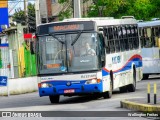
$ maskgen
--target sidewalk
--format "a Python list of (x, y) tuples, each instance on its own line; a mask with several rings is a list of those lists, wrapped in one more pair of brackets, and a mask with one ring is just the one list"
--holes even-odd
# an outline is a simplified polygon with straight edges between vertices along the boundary
[[(19, 78), (13, 79), (9, 79), (8, 84), (9, 91), (10, 95), (14, 95), (28, 93), (37, 91), (38, 89), (37, 77), (35, 76), (33, 77)], [(7, 92), (7, 87), (4, 87), (0, 86), (0, 96), (6, 96), (8, 91)]]
[[(156, 113), (160, 114), (160, 100), (158, 100), (157, 99), (157, 104), (154, 104), (152, 100), (151, 103), (147, 103), (147, 97), (146, 99), (142, 98), (144, 99), (127, 99), (120, 101), (120, 104), (122, 108), (126, 108), (132, 110), (140, 111), (143, 112)], [(158, 99), (158, 97), (156, 98)]]

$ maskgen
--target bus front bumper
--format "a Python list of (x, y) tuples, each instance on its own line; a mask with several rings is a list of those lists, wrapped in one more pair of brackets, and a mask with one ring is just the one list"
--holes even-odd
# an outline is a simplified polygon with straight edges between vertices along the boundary
[(57, 95), (67, 95), (65, 96), (75, 95), (95, 93), (101, 93), (102, 91), (102, 83), (97, 83), (99, 84), (81, 84), (77, 85), (75, 84), (70, 86), (62, 85), (55, 86), (46, 88), (39, 88), (39, 93), (40, 97), (44, 96)]

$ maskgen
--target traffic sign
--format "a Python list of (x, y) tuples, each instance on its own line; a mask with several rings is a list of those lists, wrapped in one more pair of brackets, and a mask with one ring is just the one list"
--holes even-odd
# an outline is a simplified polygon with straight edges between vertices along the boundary
[(7, 76), (0, 76), (0, 86), (7, 86)]

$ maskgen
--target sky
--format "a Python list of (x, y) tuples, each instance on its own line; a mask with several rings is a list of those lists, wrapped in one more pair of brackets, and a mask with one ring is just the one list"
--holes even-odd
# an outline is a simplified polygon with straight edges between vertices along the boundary
[[(8, 9), (9, 15), (13, 15), (15, 11), (15, 9), (22, 8), (20, 9), (24, 10), (24, 0), (9, 0), (8, 3)], [(29, 2), (33, 4), (35, 1), (36, 0), (26, 0)]]

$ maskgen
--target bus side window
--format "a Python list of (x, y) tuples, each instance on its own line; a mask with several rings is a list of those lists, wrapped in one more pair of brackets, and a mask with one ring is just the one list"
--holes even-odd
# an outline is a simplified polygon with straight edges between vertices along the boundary
[(145, 47), (146, 42), (145, 41), (145, 29), (143, 28), (141, 28), (141, 42), (142, 40), (141, 45), (142, 48)]
[(129, 35), (128, 33), (129, 39), (129, 47), (131, 51), (133, 49), (133, 45), (132, 32), (132, 26), (130, 26), (128, 27)]
[(122, 26), (120, 28), (119, 34), (120, 32), (119, 36), (120, 42), (121, 51), (125, 51), (124, 40), (124, 31), (122, 30), (124, 30)]
[(115, 48), (116, 52), (119, 52), (120, 50), (120, 43), (118, 37), (118, 27), (114, 27), (114, 36), (115, 44)]
[(99, 46), (100, 50), (100, 59), (102, 60), (100, 60), (102, 63), (102, 68), (105, 64), (105, 47), (104, 38), (102, 34), (100, 32), (99, 36), (100, 40), (99, 44), (100, 42)]
[(152, 46), (156, 46), (156, 42), (155, 33), (155, 28), (153, 26), (151, 29), (151, 40)]
[(134, 28), (134, 32), (136, 44), (136, 49), (139, 48), (139, 41), (138, 32), (138, 28), (135, 24)]
[(137, 49), (138, 43), (137, 43), (136, 30), (136, 26), (132, 26), (132, 34), (133, 46), (134, 49)]
[(157, 30), (157, 34), (158, 38), (157, 42), (157, 46), (160, 47), (160, 27), (158, 27)]
[(109, 45), (111, 53), (114, 53), (115, 51), (115, 46), (114, 33), (113, 26), (109, 28)]
[(125, 46), (125, 50), (129, 50), (129, 43), (128, 38), (127, 25), (126, 25), (124, 29), (125, 33), (124, 42)]
[(106, 53), (110, 54), (108, 53), (110, 53), (109, 41), (108, 28), (104, 28), (104, 40), (106, 48)]
[(151, 28), (147, 28), (146, 31), (147, 33), (145, 37), (146, 45), (146, 47), (151, 47), (153, 43), (153, 41), (151, 41)]
[(158, 27), (155, 27), (155, 32), (154, 30), (155, 34), (155, 37), (154, 35), (155, 41), (155, 46), (158, 47), (159, 46), (158, 43), (159, 40), (158, 40), (160, 36), (159, 35), (159, 31)]

